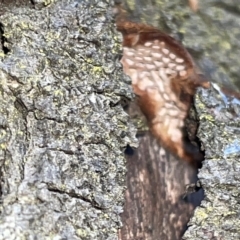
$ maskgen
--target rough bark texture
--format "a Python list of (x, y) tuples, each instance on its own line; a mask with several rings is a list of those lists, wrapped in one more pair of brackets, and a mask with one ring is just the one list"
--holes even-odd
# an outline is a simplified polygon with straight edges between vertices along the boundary
[(118, 37), (111, 14), (112, 4), (108, 1), (80, 1), (70, 0), (48, 1), (32, 1), (12, 1), (0, 1), (1, 13), (0, 17), (1, 37), (0, 60), (0, 186), (1, 193), (0, 218), (0, 239), (117, 239), (117, 229), (121, 224), (119, 215), (122, 211), (126, 167), (123, 150), (127, 144), (136, 145), (135, 131), (120, 103), (122, 96), (129, 99), (133, 97), (129, 79), (123, 76), (118, 54), (121, 42)]
[(239, 157), (240, 153), (240, 143), (239, 139), (240, 133), (240, 101), (233, 98), (227, 98), (219, 93), (215, 88), (208, 90), (199, 90), (196, 100), (196, 108), (200, 119), (199, 135), (205, 149), (205, 160), (202, 168), (200, 171), (199, 176), (205, 192), (205, 197), (200, 206), (196, 210), (194, 215), (189, 224), (189, 230), (184, 234), (184, 239), (196, 239), (227, 240), (240, 239), (240, 223), (239, 216), (240, 206), (239, 202), (240, 190), (240, 179), (239, 175), (240, 165)]
[[(1, 180), (0, 239), (117, 239), (117, 228), (121, 226), (119, 215), (122, 211), (124, 183), (126, 167), (122, 152), (123, 147), (127, 144), (135, 146), (134, 129), (120, 105), (121, 97), (132, 98), (129, 79), (124, 77), (117, 56), (120, 44), (115, 32), (110, 14), (111, 4), (107, 1), (68, 0), (50, 1), (37, 0), (27, 1), (2, 1), (0, 3), (0, 91), (0, 176)], [(196, 108), (200, 118), (200, 126), (199, 135), (206, 150), (206, 160), (200, 174), (206, 195), (201, 208), (198, 208), (184, 239), (239, 239), (239, 160), (238, 122), (239, 110), (236, 101), (231, 102), (216, 94), (215, 90), (200, 91), (196, 99)], [(128, 160), (128, 188), (125, 208), (131, 209), (132, 215), (122, 216), (126, 224), (119, 234), (121, 239), (178, 239), (193, 206), (179, 201), (179, 197), (182, 193), (184, 185), (194, 178), (194, 172), (186, 168), (163, 151), (150, 136), (144, 135), (139, 152)], [(239, 4), (232, 1), (221, 3), (217, 1), (200, 1), (200, 12), (196, 14), (191, 12), (184, 1), (174, 0), (150, 1), (136, 0), (132, 7), (136, 9), (135, 15), (149, 23), (171, 32), (177, 37), (183, 37), (184, 43), (196, 57), (203, 71), (212, 80), (228, 84), (231, 79), (237, 84), (239, 69)], [(141, 198), (137, 205), (131, 198)], [(148, 221), (143, 221), (143, 214)]]
[[(195, 106), (200, 124), (198, 135), (206, 152), (206, 159), (199, 175), (205, 189), (205, 199), (197, 210), (189, 225), (189, 230), (184, 234), (184, 239), (240, 239), (240, 233), (238, 216), (239, 208), (239, 179), (238, 175), (239, 167), (239, 162), (236, 158), (239, 154), (239, 143), (238, 139), (239, 129), (239, 101), (234, 100), (230, 101), (221, 96), (214, 90), (204, 90), (200, 89), (196, 98)], [(139, 149), (128, 160), (128, 167), (126, 201), (125, 209), (123, 215), (123, 226), (119, 234), (121, 240), (132, 239), (145, 239), (149, 240), (164, 239), (179, 239), (193, 208), (191, 202), (197, 203), (197, 200), (201, 200), (201, 194), (189, 199), (188, 203), (182, 203), (179, 197), (185, 184), (194, 179), (194, 171), (185, 167), (183, 163), (177, 162), (170, 155), (166, 156), (161, 148), (149, 135), (141, 136)], [(139, 0), (126, 0), (128, 12), (133, 20), (150, 24), (170, 33), (177, 38), (182, 39), (184, 44), (195, 58), (202, 71), (210, 81), (217, 82), (222, 85), (226, 85), (228, 89), (238, 90), (234, 85), (239, 85), (238, 77), (239, 61), (239, 4), (234, 2), (222, 3), (218, 1), (199, 1), (199, 12), (193, 14), (186, 1), (172, 0), (153, 1)]]

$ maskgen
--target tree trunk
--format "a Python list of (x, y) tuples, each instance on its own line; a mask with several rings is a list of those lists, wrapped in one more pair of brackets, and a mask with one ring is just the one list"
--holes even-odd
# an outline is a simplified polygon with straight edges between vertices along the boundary
[[(0, 217), (0, 239), (113, 239), (117, 239), (117, 229), (122, 225), (119, 215), (123, 210), (123, 194), (125, 187), (126, 162), (123, 156), (123, 150), (126, 144), (136, 148), (135, 130), (129, 118), (123, 110), (121, 104), (121, 98), (132, 99), (132, 94), (129, 80), (123, 74), (118, 55), (121, 42), (117, 37), (111, 14), (112, 5), (108, 1), (88, 0), (77, 1), (71, 0), (48, 1), (38, 0), (27, 1), (23, 0), (7, 1), (1, 0), (0, 5), (0, 103), (1, 107), (0, 124), (0, 192), (1, 196)], [(206, 159), (200, 175), (205, 191), (205, 199), (193, 218), (184, 239), (239, 239), (238, 203), (239, 193), (239, 160), (238, 124), (239, 109), (236, 101), (227, 100), (212, 90), (200, 90), (196, 100), (196, 108), (200, 121), (199, 136), (206, 150)], [(202, 195), (189, 196), (186, 203), (180, 200), (185, 184), (195, 180), (195, 172), (165, 152), (150, 135), (146, 134), (140, 138), (140, 148), (134, 152), (134, 156), (128, 156), (128, 169), (125, 211), (122, 217), (124, 227), (119, 232), (119, 239), (179, 239), (193, 208)], [(239, 8), (237, 3), (218, 3), (214, 7), (211, 2), (200, 1), (200, 12), (193, 14), (183, 0), (180, 5), (178, 0), (151, 1), (139, 0), (142, 5), (135, 4), (140, 20), (144, 14), (149, 24), (150, 21), (180, 38), (184, 35), (184, 43), (196, 57), (198, 63), (210, 79), (229, 84), (229, 79), (238, 80), (239, 55), (238, 41), (239, 29)]]
[(50, 1), (0, 1), (1, 46), (0, 51), (0, 103), (1, 107), (0, 122), (0, 190), (1, 195), (0, 218), (0, 239), (105, 239), (117, 239), (117, 230), (121, 225), (119, 214), (122, 212), (126, 167), (123, 152), (127, 144), (136, 145), (135, 130), (121, 104), (122, 96), (130, 100), (133, 96), (129, 80), (123, 76), (121, 65), (117, 59), (120, 48), (120, 44), (111, 13), (112, 5), (107, 1), (82, 1), (68, 0)]

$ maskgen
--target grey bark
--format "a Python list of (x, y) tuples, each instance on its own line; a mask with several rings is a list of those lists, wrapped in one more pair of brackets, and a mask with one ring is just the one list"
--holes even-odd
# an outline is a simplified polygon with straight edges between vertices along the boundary
[[(0, 53), (1, 107), (1, 145), (0, 171), (1, 177), (0, 239), (47, 239), (116, 239), (117, 227), (121, 226), (119, 214), (122, 210), (124, 185), (125, 163), (121, 150), (127, 144), (134, 146), (134, 131), (127, 115), (123, 112), (119, 102), (122, 97), (132, 98), (128, 79), (124, 77), (116, 55), (119, 51), (120, 41), (116, 38), (108, 1), (0, 1), (0, 21), (3, 34)], [(214, 91), (210, 90), (206, 92), (200, 92), (196, 100), (201, 124), (199, 135), (208, 154), (200, 175), (206, 194), (202, 207), (198, 209), (185, 236), (186, 239), (239, 239), (238, 218), (239, 207), (238, 200), (239, 193), (238, 164), (238, 126), (237, 117), (239, 113), (236, 103), (224, 103)], [(229, 84), (229, 80), (238, 80), (239, 52), (239, 7), (237, 3), (219, 3), (219, 1), (200, 1), (202, 9), (198, 14), (191, 13), (184, 2), (167, 1), (151, 1), (145, 15), (154, 25), (158, 24), (178, 36), (184, 35), (184, 42), (196, 56), (203, 71), (213, 80)], [(231, 104), (234, 111), (226, 113)], [(140, 7), (138, 12), (142, 13), (144, 8)], [(226, 145), (220, 144), (222, 140)]]
[(199, 176), (205, 192), (205, 197), (200, 206), (196, 210), (189, 224), (189, 229), (185, 234), (183, 239), (197, 239), (226, 240), (240, 239), (240, 229), (239, 210), (240, 212), (239, 198), (240, 180), (239, 175), (240, 163), (239, 159), (240, 151), (240, 143), (239, 139), (240, 131), (240, 101), (234, 98), (227, 98), (212, 87), (211, 89), (207, 90), (200, 89), (196, 98), (196, 109), (200, 119), (199, 136), (205, 149), (205, 160), (199, 174)]
[(129, 79), (123, 76), (118, 54), (121, 40), (116, 32), (111, 12), (112, 3), (106, 0), (79, 1), (71, 0), (47, 1), (0, 1), (1, 46), (0, 51), (0, 182), (1, 195), (0, 216), (0, 239), (113, 239), (117, 239), (117, 230), (121, 225), (119, 214), (122, 212), (126, 168), (123, 150), (127, 144), (136, 145), (135, 130), (121, 104), (122, 97), (129, 99), (133, 97)]

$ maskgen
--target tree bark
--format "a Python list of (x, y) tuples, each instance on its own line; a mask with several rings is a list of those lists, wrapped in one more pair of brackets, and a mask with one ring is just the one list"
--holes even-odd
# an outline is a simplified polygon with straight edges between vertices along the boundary
[(109, 239), (117, 239), (117, 230), (121, 225), (119, 215), (122, 211), (126, 167), (123, 152), (127, 144), (136, 145), (135, 130), (127, 114), (122, 110), (121, 101), (123, 97), (129, 99), (133, 96), (129, 79), (124, 76), (118, 58), (121, 43), (116, 32), (111, 11), (113, 5), (106, 1), (80, 1), (68, 0), (50, 1), (35, 0), (31, 1), (0, 1), (1, 46), (0, 51), (0, 155), (0, 188), (1, 192), (0, 219), (0, 239)]
[[(126, 145), (136, 146), (135, 131), (129, 118), (122, 109), (121, 102), (122, 97), (132, 99), (132, 94), (129, 79), (123, 76), (118, 54), (121, 43), (116, 34), (111, 13), (112, 5), (107, 1), (67, 1), (20, 0), (16, 1), (0, 1), (0, 106), (0, 192), (1, 196), (0, 217), (0, 239), (117, 239), (117, 229), (122, 225), (119, 216), (122, 210), (126, 168), (123, 150)], [(239, 181), (238, 175), (239, 163), (238, 121), (239, 111), (236, 101), (227, 101), (214, 90), (200, 91), (196, 99), (196, 107), (200, 120), (199, 136), (206, 150), (206, 159), (200, 175), (207, 196), (195, 213), (184, 239), (240, 239), (238, 215)], [(188, 168), (181, 162), (176, 161), (159, 146), (151, 136), (146, 134), (142, 137), (139, 150), (132, 156), (128, 156), (128, 177), (125, 206), (131, 215), (123, 214), (124, 227), (119, 232), (119, 239), (178, 239), (193, 208), (191, 202), (195, 203), (196, 198), (188, 198), (188, 203), (180, 202), (180, 196), (184, 191), (184, 185), (195, 179), (193, 170)], [(182, 1), (151, 1), (145, 13), (147, 22), (160, 26), (180, 38), (184, 35), (184, 43), (196, 57), (198, 63), (210, 79), (229, 84), (229, 79), (238, 80), (239, 50), (238, 46), (239, 24), (239, 6), (235, 3), (217, 3), (214, 7), (211, 2), (200, 2), (200, 13), (194, 14)], [(142, 5), (135, 5), (139, 13), (144, 13)], [(135, 203), (129, 196), (139, 200)], [(139, 1), (143, 4), (148, 1)]]
[(196, 99), (196, 109), (201, 120), (199, 128), (199, 136), (205, 149), (205, 160), (199, 174), (199, 176), (205, 192), (205, 197), (200, 206), (196, 210), (193, 217), (190, 222), (188, 230), (185, 234), (183, 239), (206, 239), (227, 240), (240, 239), (239, 220), (238, 213), (240, 209), (239, 203), (239, 188), (240, 184), (239, 173), (240, 163), (239, 158), (240, 150), (239, 133), (240, 114), (239, 99), (224, 96), (222, 92), (220, 95), (218, 91), (213, 87), (208, 90), (199, 89)]

